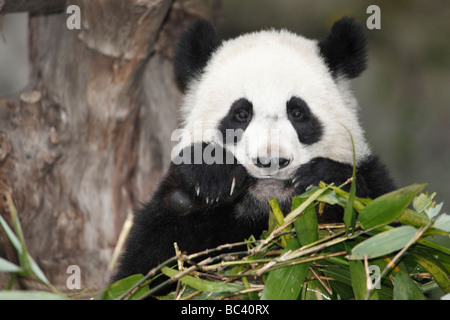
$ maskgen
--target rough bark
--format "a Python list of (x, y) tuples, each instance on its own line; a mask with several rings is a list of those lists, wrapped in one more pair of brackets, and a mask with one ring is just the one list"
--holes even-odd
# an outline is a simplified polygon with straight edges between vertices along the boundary
[[(64, 290), (67, 278), (66, 270), (69, 265), (78, 265), (81, 269), (82, 288), (99, 289), (109, 275), (106, 268), (127, 212), (148, 198), (170, 162), (170, 134), (177, 124), (177, 109), (181, 95), (174, 76), (171, 61), (175, 41), (182, 29), (197, 16), (207, 16), (210, 10), (205, 1), (139, 0), (80, 0), (69, 3), (79, 5), (82, 13), (81, 30), (70, 30), (66, 28), (67, 13), (30, 16), (30, 57), (33, 69), (29, 87), (18, 96), (0, 99), (0, 192), (10, 191), (18, 210), (30, 252), (53, 284)], [(0, 255), (12, 261), (14, 254), (4, 237), (0, 239)], [(7, 208), (0, 198), (0, 213), (7, 218)]]
[(64, 10), (67, 0), (38, 0), (40, 1), (32, 0), (0, 0), (0, 13), (5, 14), (5, 13), (20, 12), (41, 13), (60, 12)]

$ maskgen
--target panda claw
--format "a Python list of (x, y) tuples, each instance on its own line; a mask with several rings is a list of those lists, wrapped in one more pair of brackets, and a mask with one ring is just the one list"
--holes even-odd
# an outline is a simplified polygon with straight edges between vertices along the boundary
[(236, 182), (236, 180), (234, 176), (232, 182), (231, 186), (230, 195), (231, 197), (232, 195), (233, 194)]
[(209, 204), (209, 197), (206, 197), (206, 204)]
[(199, 196), (200, 192), (200, 189), (198, 185), (195, 186), (196, 195)]

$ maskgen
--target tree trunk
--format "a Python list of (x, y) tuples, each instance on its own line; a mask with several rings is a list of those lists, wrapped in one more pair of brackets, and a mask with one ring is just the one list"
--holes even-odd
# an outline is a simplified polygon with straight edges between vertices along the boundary
[[(177, 109), (181, 95), (174, 76), (171, 61), (174, 45), (181, 30), (195, 18), (208, 16), (211, 9), (201, 0), (182, 1), (162, 0), (81, 0), (70, 2), (81, 8), (81, 30), (69, 30), (65, 23), (70, 14), (31, 15), (29, 22), (32, 73), (29, 87), (18, 96), (0, 99), (0, 193), (7, 191), (11, 193), (18, 211), (29, 250), (52, 284), (65, 291), (68, 265), (80, 266), (82, 289), (90, 287), (91, 293), (101, 287), (109, 276), (107, 267), (127, 213), (141, 202), (147, 201), (170, 161), (170, 135), (177, 125)], [(0, 238), (0, 256), (13, 260), (13, 253), (4, 236)], [(0, 198), (0, 208), (3, 218), (9, 216), (4, 202)], [(0, 282), (0, 288), (5, 288), (5, 284)]]

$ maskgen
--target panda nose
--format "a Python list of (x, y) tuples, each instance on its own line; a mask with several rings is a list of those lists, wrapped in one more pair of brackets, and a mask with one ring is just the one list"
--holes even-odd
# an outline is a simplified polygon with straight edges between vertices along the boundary
[(281, 158), (261, 157), (257, 157), (257, 158), (253, 160), (254, 163), (257, 167), (262, 168), (270, 168), (273, 166), (278, 167), (276, 168), (281, 169), (289, 165), (291, 159)]

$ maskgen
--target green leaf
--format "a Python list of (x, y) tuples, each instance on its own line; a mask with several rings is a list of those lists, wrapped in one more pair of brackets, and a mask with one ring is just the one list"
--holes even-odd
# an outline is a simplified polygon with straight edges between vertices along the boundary
[(439, 229), (448, 233), (450, 233), (450, 215), (446, 214), (444, 214), (439, 217), (438, 218), (433, 225), (434, 228)]
[(420, 289), (404, 270), (399, 270), (395, 276), (394, 285), (394, 292), (393, 296), (394, 300), (426, 300)]
[[(349, 272), (349, 268), (345, 268), (334, 266), (328, 266), (327, 268), (323, 268), (323, 272), (324, 272), (326, 276), (333, 278), (335, 281), (346, 285), (351, 287), (351, 277)], [(334, 281), (329, 282), (334, 284)]]
[(18, 266), (12, 263), (11, 262), (0, 257), (0, 272), (2, 272), (13, 273), (22, 271), (22, 269)]
[[(120, 280), (113, 283), (108, 286), (101, 292), (94, 297), (94, 299), (105, 300), (113, 300), (118, 298), (124, 293), (137, 284), (144, 276), (141, 274), (136, 274)], [(144, 294), (149, 291), (149, 286), (145, 286), (140, 288), (129, 297), (129, 299), (137, 299)]]
[[(10, 212), (12, 222), (12, 226), (14, 230), (14, 233), (19, 244), (15, 244), (16, 249), (18, 253), (18, 257), (21, 265), (25, 270), (25, 272), (31, 271), (30, 264), (29, 256), (20, 222), (15, 205), (14, 204), (11, 195), (7, 192), (6, 197), (7, 201)], [(17, 248), (20, 246), (20, 249)]]
[(328, 186), (321, 188), (314, 188), (315, 191), (307, 198), (305, 202), (304, 202), (298, 207), (293, 211), (287, 215), (284, 219), (285, 222), (290, 221), (291, 221), (299, 215), (310, 205), (330, 187), (332, 185), (328, 185)]
[(345, 226), (347, 233), (351, 230), (349, 229), (354, 229), (356, 222), (356, 214), (353, 208), (353, 204), (355, 199), (356, 191), (356, 162), (355, 149), (354, 142), (352, 136), (348, 130), (349, 133), (352, 145), (353, 153), (353, 164), (352, 179), (350, 191), (349, 196), (344, 212), (344, 218), (343, 218)]
[(396, 219), (403, 224), (410, 225), (419, 228), (427, 225), (429, 221), (428, 217), (427, 216), (424, 212), (418, 212), (413, 210), (407, 209)]
[(328, 204), (333, 205), (337, 204), (343, 207), (345, 207), (347, 203), (347, 199), (345, 196), (338, 193), (333, 189), (328, 189), (330, 190), (327, 190), (323, 193), (317, 198), (317, 201), (324, 202)]
[(378, 234), (360, 243), (353, 248), (349, 259), (354, 260), (364, 259), (366, 255), (368, 259), (373, 258), (388, 254), (401, 249), (415, 236), (417, 229), (411, 226), (402, 226), (400, 227), (391, 229), (387, 231)]
[[(310, 263), (301, 264), (278, 269), (271, 271), (268, 276), (263, 290), (261, 296), (261, 300), (294, 300), (298, 298), (304, 281), (308, 273), (309, 269)], [(301, 246), (295, 238), (291, 238), (288, 243), (283, 253), (287, 252), (289, 250), (293, 250), (297, 249)]]
[[(434, 221), (433, 226), (435, 228), (441, 230), (445, 232), (450, 233), (450, 215), (444, 213), (437, 217), (438, 218)], [(439, 214), (442, 209), (444, 203), (440, 203), (434, 207), (432, 207), (425, 209), (425, 211), (430, 220), (434, 218)]]
[(0, 214), (0, 224), (2, 227), (9, 240), (13, 246), (16, 250), (19, 255), (22, 253), (22, 248), (19, 240), (12, 230)]
[(416, 184), (388, 193), (377, 198), (370, 202), (360, 213), (358, 219), (363, 229), (367, 229), (389, 223), (398, 218), (407, 208), (416, 195), (425, 188), (426, 184)]
[(7, 194), (7, 199), (15, 232), (11, 229), (4, 219), (0, 215), (0, 224), (4, 230), (9, 240), (17, 252), (21, 267), (22, 267), (21, 271), (27, 276), (33, 276), (48, 286), (50, 286), (50, 283), (42, 271), (28, 252), (19, 219), (16, 209), (9, 194)]
[[(304, 281), (309, 270), (310, 263), (304, 263), (275, 270), (270, 272), (261, 296), (261, 300), (294, 300), (298, 298)], [(306, 212), (293, 223), (296, 230), (298, 240), (293, 238), (289, 239), (286, 247), (283, 253), (288, 251), (297, 249), (304, 245), (317, 241), (318, 237), (318, 225), (315, 208), (312, 204), (309, 208), (304, 206)], [(292, 211), (296, 210), (304, 204), (308, 200), (297, 196), (292, 200)]]
[[(367, 283), (366, 274), (363, 262), (361, 261), (350, 260), (348, 261), (351, 280), (352, 290), (353, 288), (354, 298), (357, 300), (363, 300), (366, 298), (367, 290)], [(351, 253), (352, 246), (354, 246), (354, 243), (349, 241), (344, 244), (347, 252)]]
[(51, 285), (49, 281), (46, 277), (42, 270), (40, 268), (31, 256), (26, 252), (28, 263), (29, 261), (29, 267), (34, 276), (43, 283), (47, 285)]
[(442, 290), (446, 293), (450, 293), (450, 278), (448, 270), (441, 264), (439, 260), (438, 260), (430, 254), (425, 251), (419, 250), (413, 250), (411, 253), (417, 263), (418, 263), (426, 270), (431, 274), (433, 278)]
[[(419, 243), (424, 245), (430, 248), (438, 250), (438, 251), (447, 254), (449, 257), (450, 255), (450, 247), (449, 247), (446, 245), (442, 245), (433, 241), (432, 241), (422, 238), (418, 240)], [(450, 261), (449, 264), (450, 266)]]
[(276, 199), (274, 198), (271, 200), (269, 200), (269, 204), (272, 212), (278, 225), (279, 226), (283, 225), (284, 216), (282, 212)]
[[(246, 289), (243, 285), (235, 283), (218, 282), (200, 279), (192, 276), (187, 275), (180, 278), (179, 280), (197, 290), (204, 292), (234, 292)], [(175, 270), (164, 266), (161, 270), (162, 273), (169, 277), (173, 277), (179, 273), (180, 271)]]
[[(332, 300), (332, 297), (318, 280), (311, 280), (309, 281), (304, 283), (300, 297), (301, 297), (300, 300)], [(310, 272), (308, 276), (308, 278), (314, 279), (314, 275)]]
[[(276, 222), (279, 226), (283, 225), (284, 221), (284, 216), (280, 208), (278, 203), (274, 197), (272, 200), (269, 200), (269, 204), (271, 209), (271, 213), (275, 218)], [(287, 243), (288, 238), (285, 236), (281, 236), (281, 238), (282, 246), (285, 247)], [(289, 230), (291, 226), (290, 225), (284, 230)]]
[(415, 211), (420, 213), (424, 212), (424, 210), (430, 207), (433, 203), (433, 199), (436, 195), (436, 193), (434, 193), (430, 196), (427, 195), (423, 193), (422, 193), (415, 197), (412, 203)]
[(365, 271), (364, 265), (362, 261), (349, 261), (349, 266), (352, 286), (354, 294), (356, 300), (364, 300), (366, 296), (367, 292), (367, 287)]
[[(294, 224), (298, 240), (301, 246), (304, 246), (310, 243), (314, 242), (318, 240), (318, 224), (316, 212), (314, 206), (312, 206), (306, 210), (305, 214), (295, 221)], [(306, 200), (296, 196), (292, 202), (292, 211), (299, 207)]]
[(443, 203), (441, 203), (433, 207), (426, 208), (425, 211), (429, 219), (432, 219), (439, 214), (443, 206)]
[(277, 225), (277, 222), (274, 214), (272, 210), (269, 210), (268, 228), (266, 234), (268, 235), (272, 233), (275, 229)]
[(13, 290), (9, 291), (0, 291), (0, 300), (64, 300), (64, 297), (56, 294), (44, 291), (28, 291)]

